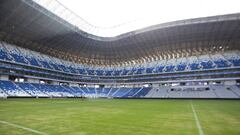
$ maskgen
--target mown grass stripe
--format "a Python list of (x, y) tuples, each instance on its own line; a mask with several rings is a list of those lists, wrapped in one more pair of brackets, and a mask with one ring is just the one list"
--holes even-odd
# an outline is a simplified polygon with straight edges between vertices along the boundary
[(3, 124), (18, 128), (28, 131), (34, 133), (41, 135), (49, 135), (47, 133), (41, 132), (30, 128), (26, 127), (16, 124), (5, 121), (0, 120), (0, 123)]

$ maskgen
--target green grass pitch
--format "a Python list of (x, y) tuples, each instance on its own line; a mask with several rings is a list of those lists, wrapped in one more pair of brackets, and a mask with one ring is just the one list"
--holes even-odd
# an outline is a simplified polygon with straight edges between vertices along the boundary
[[(35, 135), (39, 134), (56, 135), (202, 135), (240, 135), (240, 100), (147, 100), (113, 99), (82, 100), (78, 99), (0, 99), (0, 135)], [(194, 115), (193, 109), (195, 110), (197, 118)], [(197, 120), (199, 123), (200, 128), (197, 125)], [(202, 133), (198, 133), (201, 129)], [(41, 133), (35, 132), (33, 131), (38, 131)]]

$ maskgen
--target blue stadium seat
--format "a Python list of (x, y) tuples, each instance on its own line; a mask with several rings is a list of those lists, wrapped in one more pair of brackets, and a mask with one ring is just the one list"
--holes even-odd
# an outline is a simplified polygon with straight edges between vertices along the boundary
[(86, 70), (89, 76), (90, 75), (95, 75), (95, 71), (92, 69), (86, 69)]
[(0, 80), (0, 89), (4, 91), (10, 96), (32, 96), (30, 95), (26, 92), (19, 88), (17, 86), (15, 83), (10, 81), (6, 81)]
[[(140, 88), (132, 88), (128, 93), (123, 96), (124, 97), (134, 97), (135, 93), (136, 95), (138, 91), (139, 93)], [(129, 87), (128, 89), (130, 89)]]
[(134, 75), (137, 70), (137, 69), (134, 68), (130, 70), (127, 75)]
[(45, 97), (50, 96), (48, 95), (35, 87), (29, 83), (16, 83), (18, 86), (33, 96), (40, 96)]
[(84, 94), (90, 94), (90, 93), (86, 87), (79, 87), (81, 88), (78, 88), (82, 90)]
[(122, 97), (128, 93), (131, 89), (129, 88), (121, 88), (112, 96), (117, 97)]
[(56, 64), (60, 70), (66, 72), (70, 72), (68, 67), (65, 66), (67, 65)]
[(84, 93), (79, 87), (73, 86), (69, 87), (71, 86), (62, 86), (72, 91), (72, 94), (76, 96), (76, 97), (80, 97), (84, 95)]
[(29, 62), (30, 65), (35, 66), (41, 67), (41, 66), (38, 62), (34, 57), (25, 57)]
[(10, 61), (12, 61), (12, 58), (9, 57), (7, 52), (6, 52), (0, 48), (0, 59)]
[(47, 61), (39, 60), (40, 64), (45, 68), (49, 69), (53, 69), (51, 65), (50, 67), (50, 65)]
[(86, 74), (86, 73), (85, 69), (81, 68), (76, 69), (78, 70), (80, 74)]
[(96, 94), (95, 88), (87, 88), (90, 95), (91, 94)]
[(178, 64), (176, 67), (176, 71), (184, 71), (185, 70), (187, 65), (182, 63)]
[(169, 65), (165, 67), (165, 72), (174, 72), (174, 70), (175, 66), (173, 65)]
[(190, 69), (193, 70), (199, 70), (200, 69), (199, 65), (200, 67), (199, 63), (192, 63), (190, 64), (189, 65)]
[(71, 66), (68, 67), (68, 68), (71, 73), (75, 73), (79, 74), (76, 68), (74, 68)]
[(145, 69), (146, 68), (138, 68), (135, 73), (136, 74), (143, 74)]
[(0, 88), (3, 90), (10, 91), (14, 91), (18, 89), (11, 81), (2, 81), (1, 79), (0, 84)]
[(105, 75), (108, 76), (112, 76), (113, 70), (107, 70), (109, 71), (105, 71)]
[(23, 56), (19, 55), (20, 54), (11, 53), (9, 54), (13, 57), (15, 62), (24, 64), (28, 64), (28, 63)]
[(58, 71), (62, 71), (60, 67), (58, 67), (58, 65), (54, 63), (50, 62), (49, 63), (53, 68), (53, 69)]
[(146, 68), (146, 73), (150, 73), (149, 74), (153, 73), (154, 68), (152, 67), (148, 68)]
[(209, 69), (214, 68), (214, 67), (213, 63), (209, 60), (210, 61), (204, 61), (200, 62), (202, 66), (202, 69)]
[(229, 59), (229, 60), (233, 65), (234, 66), (240, 66), (240, 58), (235, 58), (237, 59)]
[(158, 66), (155, 71), (155, 73), (159, 73), (163, 72), (164, 66)]
[(104, 71), (99, 69), (97, 71), (96, 69), (96, 74), (100, 76), (102, 76), (104, 73)]
[(121, 75), (123, 75), (123, 76), (128, 74), (129, 70), (125, 69), (123, 69)]
[(102, 93), (101, 94), (105, 97), (107, 97), (111, 89), (112, 88), (103, 88)]
[(230, 65), (226, 62), (228, 61), (221, 59), (217, 59), (219, 60), (214, 60), (214, 62), (218, 68), (220, 68), (229, 67)]
[(139, 92), (134, 95), (134, 97), (143, 97), (147, 95), (152, 88), (150, 87), (143, 87)]
[(115, 70), (113, 73), (114, 76), (119, 76), (120, 75), (122, 71), (120, 70)]
[(115, 94), (115, 92), (119, 89), (117, 88), (111, 88), (108, 94), (109, 97), (113, 97), (113, 94)]

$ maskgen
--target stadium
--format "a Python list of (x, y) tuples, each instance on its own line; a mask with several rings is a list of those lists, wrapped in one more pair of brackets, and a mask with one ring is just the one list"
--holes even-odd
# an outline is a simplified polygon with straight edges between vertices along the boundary
[[(141, 28), (134, 25), (129, 25), (132, 29), (126, 33), (121, 26), (110, 29), (101, 29), (87, 22), (56, 0), (0, 0), (0, 135), (30, 134), (51, 135), (70, 134), (75, 135), (158, 135), (162, 134), (177, 135), (240, 135), (240, 128), (240, 43), (240, 13), (236, 13), (190, 18), (156, 24)], [(73, 23), (68, 20), (73, 20), (78, 23)]]

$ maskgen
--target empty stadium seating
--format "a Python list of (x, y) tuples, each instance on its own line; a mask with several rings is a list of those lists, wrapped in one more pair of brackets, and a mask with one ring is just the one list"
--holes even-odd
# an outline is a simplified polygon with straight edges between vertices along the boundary
[(32, 96), (33, 96), (48, 97), (49, 95), (42, 91), (38, 89), (29, 83), (16, 83), (20, 88), (28, 93)]
[(145, 97), (150, 98), (225, 98), (223, 99), (229, 98), (233, 99), (240, 98), (240, 89), (235, 86), (214, 85), (209, 85), (210, 86), (201, 86), (183, 87), (185, 86), (179, 87), (175, 87), (165, 86), (158, 88), (154, 88), (149, 91), (145, 96)]
[(146, 87), (128, 88), (124, 87), (118, 88), (104, 88), (82, 87), (73, 86), (57, 85), (44, 84), (32, 83), (21, 83), (9, 81), (0, 81), (0, 97), (58, 97), (83, 97), (81, 96), (88, 97), (104, 97), (127, 98), (236, 98), (240, 98), (240, 86), (234, 85), (230, 86), (220, 85), (199, 86), (187, 87), (175, 87), (165, 86), (157, 88)]
[(125, 97), (143, 97), (147, 94), (148, 90), (145, 89), (147, 88), (102, 88), (82, 87), (73, 86), (57, 85), (44, 84), (34, 83), (23, 83), (8, 81), (2, 81), (1, 79), (0, 84), (0, 97), (5, 97), (9, 96), (14, 97), (79, 97), (83, 96), (88, 97), (116, 97), (120, 98)]
[(11, 45), (1, 41), (0, 46), (0, 60), (5, 61), (12, 62), (32, 66), (44, 68), (50, 70), (54, 70), (59, 72), (63, 72), (73, 74), (81, 74), (93, 76), (97, 75), (100, 76), (120, 76), (133, 75), (152, 74), (161, 73), (168, 72), (166, 73), (172, 72), (193, 71), (200, 70), (217, 69), (233, 67), (240, 67), (240, 57), (239, 52), (227, 52), (223, 54), (218, 53), (216, 54), (209, 55), (193, 56), (184, 58), (156, 61), (155, 64), (145, 65), (138, 65), (135, 67), (127, 68), (123, 67), (113, 68), (107, 68), (107, 69), (96, 67), (98, 68), (92, 67), (85, 67), (82, 65), (60, 59), (42, 54), (36, 52)]
[(20, 96), (18, 97), (27, 96), (32, 96), (20, 88), (14, 83), (9, 81), (0, 81), (0, 89), (6, 93), (7, 95), (12, 96)]

